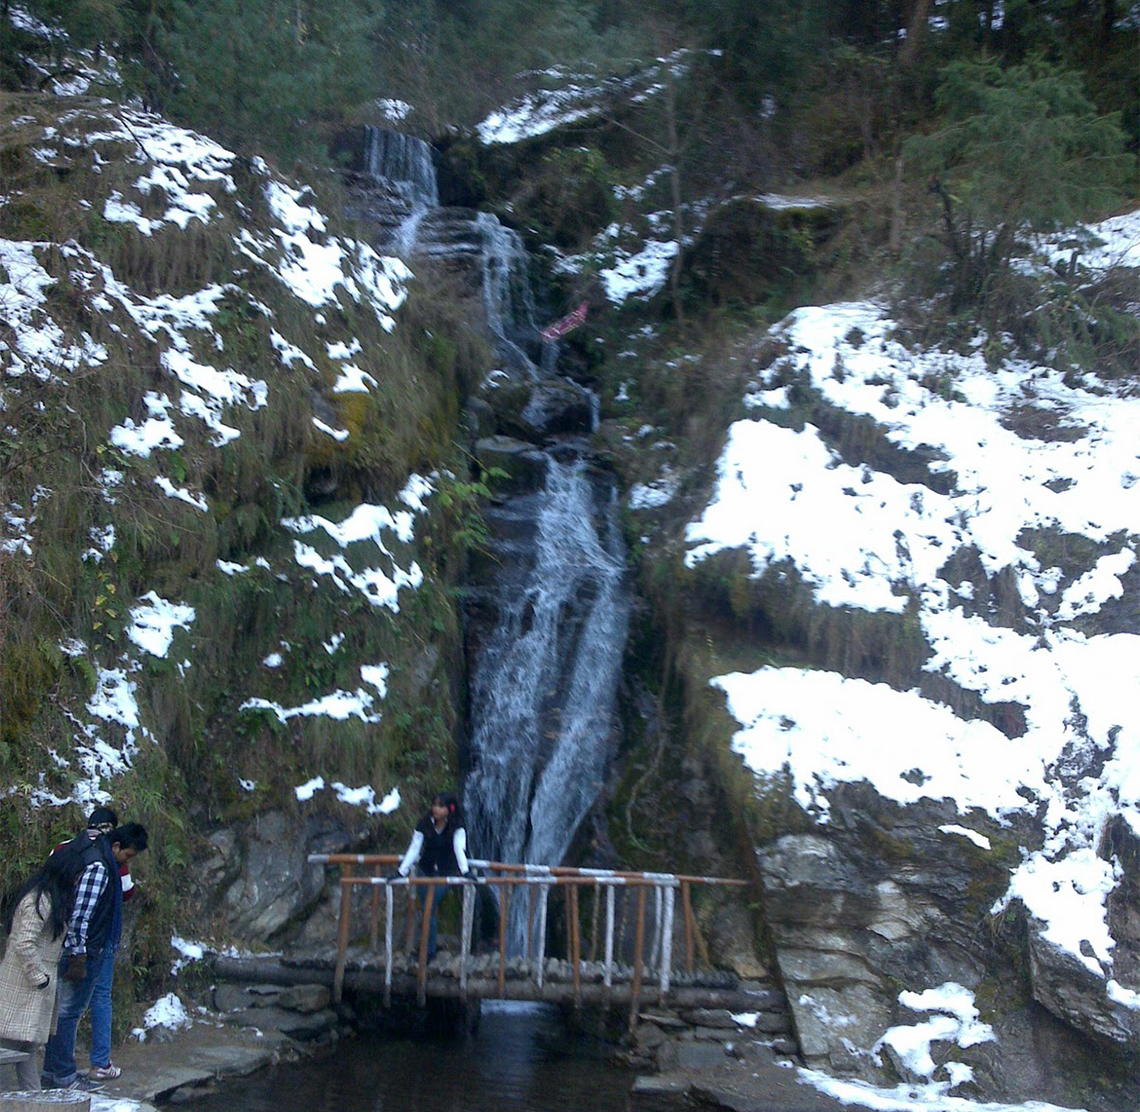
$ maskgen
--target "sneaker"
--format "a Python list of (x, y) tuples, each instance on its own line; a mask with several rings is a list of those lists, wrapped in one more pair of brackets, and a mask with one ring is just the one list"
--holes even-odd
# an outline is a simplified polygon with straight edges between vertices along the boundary
[(88, 1079), (95, 1081), (101, 1081), (112, 1080), (120, 1077), (123, 1070), (112, 1063), (106, 1065), (102, 1066), (93, 1066), (87, 1073)]
[(85, 1092), (93, 1092), (100, 1091), (104, 1088), (101, 1083), (82, 1076), (77, 1076), (72, 1082), (66, 1085), (56, 1086), (59, 1088), (66, 1090)]

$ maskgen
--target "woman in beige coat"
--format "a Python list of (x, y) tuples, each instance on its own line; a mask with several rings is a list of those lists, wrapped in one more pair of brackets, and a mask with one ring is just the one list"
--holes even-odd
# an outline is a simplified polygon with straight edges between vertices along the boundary
[(16, 1066), (20, 1090), (38, 1090), (40, 1086), (38, 1052), (55, 1028), (57, 989), (57, 969), (74, 898), (74, 866), (65, 852), (52, 855), (41, 870), (20, 891), (6, 926), (8, 935), (6, 951), (0, 966), (0, 1046), (27, 1053), (28, 1057)]

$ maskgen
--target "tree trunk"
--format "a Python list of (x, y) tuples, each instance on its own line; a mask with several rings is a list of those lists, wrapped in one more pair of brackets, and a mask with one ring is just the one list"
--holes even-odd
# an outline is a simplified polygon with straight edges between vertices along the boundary
[(672, 61), (666, 62), (666, 106), (668, 155), (671, 167), (671, 198), (673, 210), (673, 236), (676, 249), (671, 268), (670, 287), (675, 317), (680, 326), (684, 327), (684, 313), (680, 293), (680, 279), (683, 249), (682, 193), (680, 175), (680, 149), (677, 126), (676, 84)]
[(1116, 19), (1116, 0), (1104, 0), (1101, 27), (1101, 40), (1102, 48), (1107, 48), (1111, 40)]
[(911, 66), (915, 61), (927, 28), (930, 8), (930, 0), (916, 0), (907, 23), (905, 40), (899, 54), (899, 64), (905, 68)]

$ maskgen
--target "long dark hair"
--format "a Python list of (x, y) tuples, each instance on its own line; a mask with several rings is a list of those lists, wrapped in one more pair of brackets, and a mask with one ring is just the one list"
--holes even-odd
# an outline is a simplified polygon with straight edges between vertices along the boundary
[(457, 796), (452, 793), (437, 793), (432, 800), (432, 805), (439, 804), (447, 808), (448, 814), (448, 825), (455, 827), (463, 826), (463, 817), (462, 808)]
[[(11, 934), (16, 908), (28, 894), (34, 894), (36, 910), (50, 926), (52, 940), (58, 939), (65, 931), (70, 918), (74, 900), (74, 869), (65, 852), (51, 854), (41, 869), (22, 886), (5, 917), (4, 926), (6, 934)], [(49, 906), (46, 916), (44, 905), (45, 897)]]

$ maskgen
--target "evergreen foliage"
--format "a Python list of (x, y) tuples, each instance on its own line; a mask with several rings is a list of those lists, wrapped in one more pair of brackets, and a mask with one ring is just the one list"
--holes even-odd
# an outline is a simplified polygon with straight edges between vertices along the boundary
[(1119, 199), (1130, 161), (1124, 154), (1124, 137), (1116, 119), (1099, 116), (1083, 90), (1080, 76), (1039, 59), (1003, 70), (993, 61), (955, 61), (946, 68), (936, 97), (944, 125), (931, 134), (910, 139), (905, 152), (917, 170), (929, 174), (928, 190), (941, 205), (940, 239), (950, 258), (953, 307), (994, 304), (1022, 234), (1055, 229), (1097, 214)]
[(375, 6), (364, 0), (308, 0), (175, 0), (164, 44), (178, 81), (169, 99), (171, 109), (184, 120), (229, 142), (244, 145), (260, 140), (282, 155), (314, 155), (325, 139), (316, 126), (322, 120), (336, 119), (345, 108), (380, 92), (369, 46), (378, 22)]

